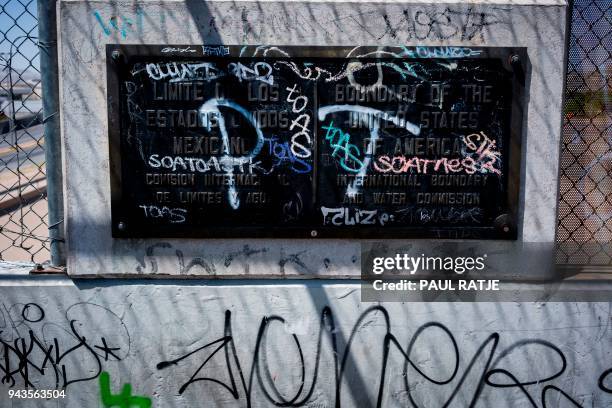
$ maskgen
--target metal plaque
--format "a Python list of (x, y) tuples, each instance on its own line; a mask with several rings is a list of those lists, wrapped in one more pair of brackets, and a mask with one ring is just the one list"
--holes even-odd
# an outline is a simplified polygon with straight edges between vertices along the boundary
[(525, 86), (529, 66), (524, 48), (458, 47), (317, 47), (170, 45), (107, 45), (107, 66), (113, 237), (291, 237), (516, 239), (516, 228)]

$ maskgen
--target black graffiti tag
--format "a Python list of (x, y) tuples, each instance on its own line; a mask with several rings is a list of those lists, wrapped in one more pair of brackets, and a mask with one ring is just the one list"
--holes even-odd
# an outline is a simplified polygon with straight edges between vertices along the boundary
[(96, 379), (102, 371), (104, 362), (123, 360), (129, 352), (130, 338), (127, 328), (120, 317), (105, 307), (86, 302), (72, 304), (66, 310), (63, 322), (50, 321), (43, 307), (36, 303), (16, 304), (9, 306), (1, 305), (0, 314), (0, 382), (10, 387), (41, 388), (40, 382), (44, 382), (44, 387), (66, 388), (71, 384)]
[[(268, 360), (261, 352), (265, 349), (266, 333), (272, 324), (287, 324), (281, 316), (268, 316), (263, 318), (258, 329), (252, 360), (247, 374), (237, 354), (232, 328), (231, 311), (225, 311), (223, 336), (177, 358), (157, 364), (157, 369), (162, 370), (179, 365), (186, 360), (201, 355), (206, 357), (189, 378), (178, 388), (181, 395), (196, 382), (212, 382), (222, 387), (236, 400), (243, 398), (247, 407), (251, 407), (255, 385), (270, 403), (280, 407), (302, 407), (311, 403), (319, 380), (319, 372), (323, 363), (324, 343), (331, 348), (333, 373), (322, 378), (333, 379), (334, 397), (334, 407), (342, 407), (342, 387), (353, 358), (351, 348), (357, 334), (377, 316), (380, 320), (379, 327), (379, 341), (382, 346), (380, 350), (373, 349), (368, 351), (380, 362), (380, 367), (372, 367), (379, 375), (377, 384), (368, 384), (376, 393), (376, 404), (372, 400), (368, 405), (382, 407), (385, 395), (385, 388), (389, 359), (392, 352), (403, 359), (403, 375), (405, 391), (412, 407), (421, 407), (414, 394), (414, 384), (423, 382), (450, 387), (448, 397), (442, 406), (450, 406), (467, 384), (469, 378), (477, 378), (476, 386), (472, 383), (469, 388), (474, 390), (469, 404), (470, 408), (476, 405), (486, 387), (501, 389), (519, 390), (532, 407), (550, 408), (561, 399), (572, 405), (581, 406), (567, 392), (552, 384), (545, 385), (537, 399), (529, 387), (550, 382), (560, 377), (567, 370), (567, 360), (561, 349), (550, 342), (539, 339), (523, 339), (500, 350), (500, 333), (492, 333), (485, 338), (473, 354), (466, 357), (462, 354), (454, 335), (446, 326), (438, 322), (430, 322), (418, 327), (405, 349), (391, 331), (390, 318), (386, 309), (380, 305), (365, 310), (353, 326), (351, 333), (343, 348), (339, 347), (338, 332), (332, 311), (328, 306), (321, 311), (316, 349), (312, 356), (311, 377), (307, 378), (305, 357), (298, 335), (290, 334), (296, 355), (283, 357), (301, 363), (296, 369), (300, 379), (292, 396), (286, 396), (276, 387)], [(437, 338), (446, 338), (448, 345), (446, 353), (452, 356), (452, 367), (445, 378), (435, 378), (427, 373), (412, 356), (413, 349), (417, 341), (434, 329), (440, 332)], [(525, 351), (525, 347), (540, 347), (542, 352), (550, 353), (551, 371), (541, 377), (524, 379), (504, 367), (504, 363), (512, 358), (512, 352)], [(217, 376), (204, 374), (206, 366), (217, 353), (222, 353), (229, 381), (223, 381)], [(599, 387), (606, 392), (611, 390), (604, 383), (611, 370), (601, 376)], [(468, 361), (462, 367), (460, 361)]]

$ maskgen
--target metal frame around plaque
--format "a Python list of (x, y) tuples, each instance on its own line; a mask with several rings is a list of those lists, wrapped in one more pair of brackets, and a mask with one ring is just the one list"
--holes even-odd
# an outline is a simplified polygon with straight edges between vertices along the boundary
[[(519, 194), (522, 169), (521, 156), (522, 139), (526, 129), (526, 95), (529, 89), (530, 65), (525, 47), (357, 47), (277, 46), (157, 45), (106, 45), (108, 115), (112, 220), (113, 236), (118, 238), (167, 237), (220, 238), (271, 237), (316, 238), (449, 238), (472, 239), (517, 239), (519, 213)], [(406, 63), (453, 64), (468, 60), (471, 64), (496, 60), (511, 77), (512, 99), (508, 107), (511, 111), (504, 135), (502, 158), (504, 172), (500, 177), (503, 210), (480, 226), (460, 223), (444, 225), (368, 225), (358, 226), (350, 225), (336, 226), (322, 225), (316, 213), (321, 176), (321, 159), (318, 155), (324, 135), (317, 122), (318, 85), (314, 84), (313, 112), (314, 116), (312, 156), (312, 189), (313, 211), (304, 222), (296, 224), (288, 223), (248, 224), (224, 226), (195, 222), (177, 224), (155, 219), (136, 219), (129, 208), (138, 204), (133, 195), (139, 186), (131, 189), (125, 173), (134, 170), (127, 167), (127, 154), (138, 155), (136, 150), (126, 151), (125, 104), (121, 101), (127, 93), (123, 83), (127, 74), (126, 68), (134, 68), (134, 64), (159, 63), (173, 61), (208, 61), (221, 64), (239, 61), (293, 62), (303, 67), (313, 63), (329, 64), (337, 62), (344, 64), (377, 61), (391, 64)]]

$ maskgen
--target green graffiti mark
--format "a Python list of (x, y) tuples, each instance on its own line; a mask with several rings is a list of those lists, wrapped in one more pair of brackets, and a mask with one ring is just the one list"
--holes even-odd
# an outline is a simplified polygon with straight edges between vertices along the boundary
[(102, 372), (99, 377), (100, 389), (102, 402), (105, 408), (151, 408), (151, 398), (140, 396), (131, 396), (132, 389), (131, 384), (125, 384), (119, 394), (112, 394), (110, 386), (110, 376), (108, 372)]

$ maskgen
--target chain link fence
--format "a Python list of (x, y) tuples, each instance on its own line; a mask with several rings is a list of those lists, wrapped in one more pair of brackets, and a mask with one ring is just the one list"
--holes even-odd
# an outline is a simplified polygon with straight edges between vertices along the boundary
[(0, 182), (0, 260), (27, 261), (41, 263), (49, 261), (48, 220), (48, 210), (46, 196), (45, 158), (42, 118), (42, 93), (39, 57), (37, 0), (0, 0)]
[[(608, 0), (575, 0), (573, 5), (566, 88), (566, 95), (561, 166), (559, 219), (558, 234), (559, 248), (557, 262), (563, 264), (583, 264), (612, 265), (612, 128), (612, 3)], [(45, 170), (44, 139), (43, 135), (37, 11), (37, 0), (0, 0), (0, 245), (0, 260), (15, 260), (42, 263), (49, 260), (48, 217)]]
[(566, 95), (562, 141), (558, 235), (559, 249), (556, 263), (575, 265), (612, 265), (612, 177), (612, 55), (612, 2), (608, 0), (577, 0), (573, 3), (566, 84)]

